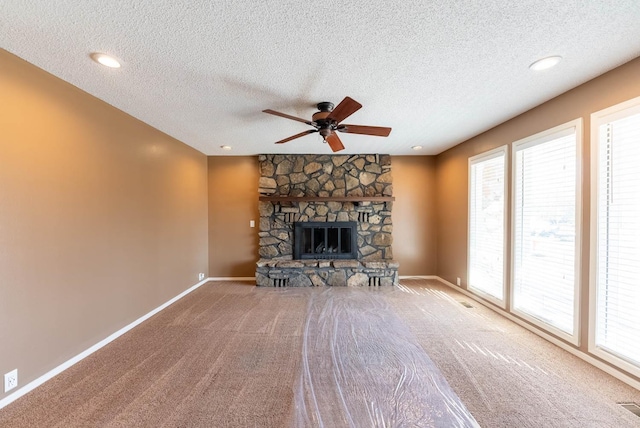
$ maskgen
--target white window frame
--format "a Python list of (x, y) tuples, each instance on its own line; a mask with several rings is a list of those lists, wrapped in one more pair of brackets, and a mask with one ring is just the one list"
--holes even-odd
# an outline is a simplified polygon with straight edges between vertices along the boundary
[[(468, 159), (468, 214), (467, 247), (467, 278), (468, 290), (486, 300), (506, 310), (508, 283), (507, 275), (508, 259), (507, 245), (508, 233), (507, 221), (508, 217), (508, 168), (508, 144), (474, 156)], [(472, 196), (471, 191), (471, 182), (472, 178), (471, 171), (472, 166), (477, 163), (493, 159), (500, 156), (504, 156), (504, 174), (503, 181), (504, 185), (503, 230), (503, 299), (499, 299), (473, 286), (470, 281), (471, 253), (471, 200)]]
[(591, 185), (590, 260), (589, 307), (589, 319), (588, 352), (630, 373), (635, 376), (640, 377), (640, 367), (612, 353), (601, 348), (596, 345), (597, 300), (598, 256), (598, 178), (599, 148), (599, 126), (631, 115), (640, 113), (640, 96), (591, 114)]
[[(511, 246), (510, 267), (511, 276), (509, 288), (510, 296), (509, 300), (511, 312), (540, 328), (576, 346), (580, 346), (580, 324), (581, 314), (580, 310), (581, 268), (582, 202), (582, 165), (583, 123), (582, 118), (573, 120), (514, 142), (511, 145), (511, 163), (512, 167), (511, 192), (511, 227), (510, 242)], [(529, 147), (556, 139), (558, 135), (575, 128), (576, 144), (576, 205), (575, 210), (576, 220), (574, 271), (574, 309), (573, 331), (572, 335), (525, 312), (516, 309), (514, 304), (515, 292), (515, 262), (516, 250), (515, 246), (516, 222), (515, 216), (516, 210), (516, 179), (515, 172), (517, 150)]]

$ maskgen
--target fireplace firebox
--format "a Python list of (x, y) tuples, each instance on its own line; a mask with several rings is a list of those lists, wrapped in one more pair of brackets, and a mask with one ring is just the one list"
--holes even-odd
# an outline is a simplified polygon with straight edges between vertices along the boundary
[(297, 222), (294, 226), (294, 259), (357, 259), (358, 254), (357, 247), (357, 222)]

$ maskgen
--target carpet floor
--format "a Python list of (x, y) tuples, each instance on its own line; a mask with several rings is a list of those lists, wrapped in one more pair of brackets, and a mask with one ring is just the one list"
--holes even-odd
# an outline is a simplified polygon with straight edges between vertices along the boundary
[(0, 411), (0, 427), (431, 427), (640, 427), (640, 418), (619, 406), (617, 402), (640, 402), (640, 392), (621, 382), (436, 281), (414, 279), (393, 288), (333, 288), (280, 289), (260, 288), (244, 283), (208, 283), (103, 348)]

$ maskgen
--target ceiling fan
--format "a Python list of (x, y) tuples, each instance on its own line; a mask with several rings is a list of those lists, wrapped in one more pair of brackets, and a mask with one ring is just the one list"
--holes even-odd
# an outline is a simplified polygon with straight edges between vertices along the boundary
[(312, 133), (319, 132), (325, 142), (329, 144), (333, 152), (343, 150), (344, 146), (335, 131), (341, 132), (386, 137), (390, 134), (392, 128), (382, 127), (342, 124), (341, 122), (361, 108), (361, 104), (349, 97), (345, 97), (334, 109), (334, 103), (328, 102), (321, 102), (317, 104), (318, 112), (314, 113), (311, 121), (268, 109), (263, 112), (297, 121), (313, 126), (315, 129), (308, 130), (276, 142), (275, 144), (282, 144)]

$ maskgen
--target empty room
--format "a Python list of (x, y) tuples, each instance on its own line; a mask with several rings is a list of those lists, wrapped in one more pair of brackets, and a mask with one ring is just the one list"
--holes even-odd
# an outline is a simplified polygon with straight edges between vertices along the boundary
[(284, 0), (257, 2), (53, 2), (5, 0), (0, 21), (0, 427), (640, 427), (640, 13), (637, 0), (575, 2), (371, 1), (307, 3)]

